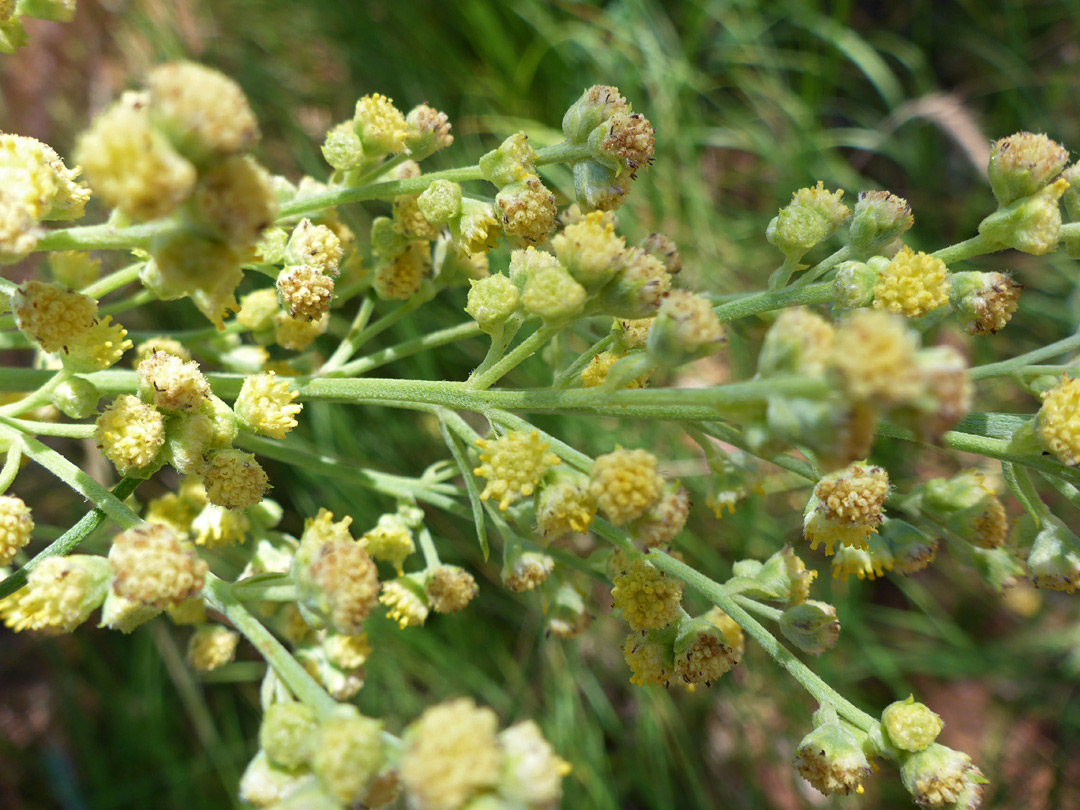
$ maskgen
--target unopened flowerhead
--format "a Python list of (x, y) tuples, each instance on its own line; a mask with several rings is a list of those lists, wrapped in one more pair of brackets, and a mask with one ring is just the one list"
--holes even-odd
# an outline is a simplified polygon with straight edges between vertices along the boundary
[(554, 559), (546, 554), (534, 551), (524, 551), (519, 547), (509, 551), (505, 556), (501, 576), (502, 583), (509, 589), (516, 592), (524, 592), (534, 590), (547, 581), (554, 569)]
[(570, 640), (576, 638), (590, 626), (592, 617), (588, 610), (582, 592), (572, 584), (563, 581), (558, 587), (547, 606), (547, 633), (558, 638)]
[(535, 510), (538, 529), (545, 540), (556, 540), (572, 532), (583, 533), (587, 531), (597, 512), (596, 500), (590, 490), (588, 477), (576, 472), (557, 472), (537, 492), (535, 500)]
[(499, 784), (503, 755), (496, 736), (498, 721), (492, 709), (477, 707), (471, 699), (459, 698), (427, 709), (404, 731), (400, 770), (401, 779), (412, 804), (418, 810), (458, 810), (472, 797)]
[(214, 548), (242, 543), (251, 527), (251, 521), (244, 512), (226, 508), (215, 504), (208, 504), (200, 510), (191, 523), (191, 531), (194, 541), (198, 545)]
[(500, 228), (493, 204), (471, 199), (462, 199), (459, 214), (448, 222), (458, 256), (471, 256), (479, 253), (486, 254), (498, 244)]
[(428, 276), (431, 266), (431, 249), (427, 242), (422, 240), (409, 241), (403, 251), (391, 258), (379, 264), (375, 271), (372, 287), (381, 298), (389, 300), (405, 300), (418, 293), (424, 280)]
[(545, 242), (555, 227), (558, 210), (554, 193), (545, 187), (538, 175), (531, 174), (518, 181), (504, 187), (497, 193), (495, 207), (505, 233), (528, 246)]
[(814, 494), (818, 500), (820, 509), (825, 516), (838, 521), (876, 526), (881, 521), (884, 502), (889, 490), (889, 476), (883, 468), (863, 463), (855, 463), (840, 471), (823, 477), (815, 487)]
[(407, 133), (406, 146), (412, 158), (418, 161), (453, 144), (454, 138), (451, 132), (452, 128), (447, 115), (426, 104), (421, 104), (411, 110), (406, 116)]
[(108, 590), (111, 573), (108, 561), (102, 557), (83, 555), (47, 557), (30, 570), (25, 587), (0, 600), (0, 617), (6, 626), (16, 631), (30, 630), (58, 633), (70, 632), (85, 621), (93, 610), (102, 604)]
[(872, 255), (899, 237), (913, 226), (914, 219), (907, 201), (886, 191), (868, 191), (860, 193), (852, 215), (849, 232), (849, 243), (858, 255)]
[(29, 508), (20, 498), (13, 496), (0, 496), (0, 565), (7, 565), (20, 550), (28, 544), (35, 525)]
[(720, 627), (705, 617), (685, 618), (679, 623), (673, 646), (673, 660), (675, 673), (685, 684), (702, 684), (709, 686), (734, 667), (739, 659), (733, 646), (728, 641)]
[(277, 200), (269, 172), (252, 158), (245, 156), (236, 156), (223, 161), (201, 174), (190, 203), (190, 209), (195, 220), (209, 229), (215, 235), (230, 244), (245, 248), (255, 245), (263, 231), (273, 223), (277, 210)]
[(0, 212), (7, 214), (21, 209), (32, 224), (42, 220), (68, 220), (83, 217), (85, 205), (90, 196), (90, 190), (76, 179), (80, 171), (79, 167), (68, 169), (58, 154), (49, 146), (31, 137), (0, 133), (0, 170), (5, 178), (5, 193), (0, 199)]
[(969, 271), (952, 274), (950, 302), (958, 319), (968, 333), (975, 335), (989, 335), (1001, 330), (1011, 319), (1018, 307), (1022, 286), (1006, 273)]
[(127, 337), (127, 330), (121, 325), (112, 321), (111, 315), (96, 318), (90, 328), (64, 349), (64, 365), (74, 372), (87, 373), (103, 370), (116, 364), (127, 350), (132, 347), (132, 342)]
[(331, 276), (323, 274), (317, 267), (305, 264), (286, 267), (278, 276), (276, 286), (279, 298), (286, 311), (294, 318), (303, 318), (310, 321), (319, 319), (329, 311), (334, 295), (334, 281)]
[(288, 381), (278, 381), (273, 371), (263, 374), (253, 375), (245, 379), (233, 409), (244, 425), (255, 432), (278, 439), (283, 439), (288, 432), (298, 424), (295, 418), (302, 410), (303, 406), (293, 401), (298, 397), (298, 392), (290, 389)]
[(630, 683), (640, 686), (668, 686), (676, 681), (673, 647), (670, 639), (653, 632), (643, 630), (628, 635), (623, 648), (624, 658), (631, 671)]
[(366, 634), (355, 635), (329, 634), (322, 643), (322, 648), (330, 664), (337, 668), (345, 671), (358, 670), (366, 663), (372, 652), (372, 646)]
[(262, 500), (269, 488), (268, 477), (253, 455), (239, 450), (230, 449), (220, 451), (214, 454), (204, 474), (204, 481), (208, 499), (211, 503), (230, 509), (243, 509), (256, 504)]
[(950, 284), (947, 267), (941, 260), (922, 252), (915, 252), (905, 246), (895, 255), (890, 263), (879, 274), (873, 293), (873, 308), (895, 313), (915, 319), (949, 302)]
[(198, 626), (189, 640), (186, 657), (188, 662), (196, 672), (208, 672), (225, 665), (233, 660), (240, 637), (238, 633), (216, 623), (206, 623)]
[(417, 208), (421, 216), (433, 227), (440, 228), (459, 215), (461, 211), (462, 201), (462, 193), (460, 185), (446, 180), (434, 180), (416, 199)]
[(869, 401), (886, 406), (910, 401), (922, 393), (923, 383), (915, 360), (918, 338), (902, 319), (894, 315), (866, 310), (857, 310), (843, 320), (837, 330), (829, 363), (839, 377), (847, 394), (856, 401)]
[(386, 755), (381, 722), (361, 715), (353, 705), (339, 707), (321, 722), (315, 736), (311, 765), (313, 771), (324, 789), (344, 806), (354, 806), (365, 797), (368, 788), (385, 763)]
[(783, 613), (779, 622), (780, 629), (786, 639), (802, 651), (812, 655), (820, 655), (834, 645), (838, 638), (841, 627), (834, 606), (820, 601), (807, 600), (799, 604), (789, 606)]
[(668, 625), (678, 617), (682, 598), (683, 587), (681, 582), (668, 576), (643, 558), (630, 563), (629, 567), (614, 577), (612, 592), (614, 606), (633, 630), (659, 629)]
[(488, 333), (494, 333), (513, 313), (517, 307), (520, 296), (517, 286), (505, 275), (495, 273), (484, 278), (470, 281), (470, 287), (465, 312), (475, 320), (482, 330)]
[(1021, 198), (987, 216), (978, 226), (979, 234), (987, 240), (1033, 255), (1043, 255), (1057, 248), (1061, 239), (1062, 221), (1060, 207), (1060, 199), (1069, 187), (1068, 181), (1060, 177), (1031, 196)]
[(599, 211), (594, 211), (584, 216), (581, 221), (568, 225), (552, 239), (552, 245), (560, 262), (580, 284), (588, 290), (595, 290), (607, 283), (618, 271), (618, 260), (626, 249), (625, 240), (614, 232), (614, 223), (610, 217)]
[(400, 628), (422, 626), (430, 613), (430, 606), (421, 580), (418, 576), (410, 574), (383, 583), (379, 597), (379, 602), (386, 606), (388, 618), (397, 622)]
[(161, 524), (146, 524), (125, 531), (115, 537), (109, 552), (109, 560), (114, 573), (112, 588), (120, 596), (141, 604), (161, 608), (178, 604), (197, 595), (202, 589), (208, 567), (193, 550), (184, 546), (169, 527)]
[(640, 248), (632, 247), (624, 252), (619, 261), (617, 274), (601, 291), (600, 304), (604, 311), (616, 317), (635, 319), (648, 317), (654, 315), (671, 288), (671, 278), (663, 262)]
[(505, 510), (519, 497), (532, 495), (543, 477), (551, 467), (560, 464), (562, 460), (549, 450), (550, 443), (540, 438), (539, 431), (509, 431), (499, 438), (487, 440), (481, 439), (476, 442), (481, 449), (480, 458), (481, 464), (472, 472), (488, 480), (481, 496), (484, 501), (494, 496), (499, 499), (500, 509)]
[(893, 572), (905, 576), (913, 574), (926, 568), (935, 559), (939, 543), (936, 539), (929, 537), (912, 525), (903, 521), (894, 519), (885, 519), (881, 533), (881, 537), (886, 544), (893, 559)]
[(363, 145), (356, 131), (353, 120), (351, 119), (331, 127), (327, 132), (321, 147), (322, 154), (327, 163), (335, 169), (343, 172), (362, 168), (365, 158)]
[(988, 170), (990, 185), (1000, 205), (1005, 206), (1020, 198), (1033, 195), (1057, 177), (1067, 165), (1069, 158), (1068, 150), (1045, 135), (1026, 132), (1019, 132), (993, 142)]
[(392, 100), (379, 93), (364, 95), (357, 103), (353, 121), (355, 130), (363, 145), (365, 154), (369, 159), (388, 154), (396, 154), (405, 150), (409, 132), (405, 117), (394, 105)]
[(165, 424), (161, 413), (153, 407), (144, 403), (133, 395), (123, 394), (109, 405), (96, 421), (95, 438), (98, 447), (123, 476), (150, 465), (154, 461), (165, 442)]
[(1003, 546), (1011, 529), (1011, 525), (997, 492), (984, 474), (974, 470), (966, 470), (948, 479), (932, 479), (923, 486), (923, 500), (924, 508), (946, 517), (948, 527), (970, 542), (985, 549)]
[(858, 261), (846, 261), (838, 264), (833, 280), (833, 306), (835, 310), (853, 309), (870, 306), (873, 302), (875, 289), (879, 275), (889, 264), (888, 260), (880, 256), (870, 257), (866, 262)]
[(179, 62), (157, 66), (147, 78), (150, 117), (169, 137), (175, 147), (189, 159), (200, 164), (212, 159), (233, 155), (250, 150), (258, 141), (260, 135), (257, 121), (240, 86), (222, 73), (192, 62)]
[(316, 338), (325, 333), (329, 325), (330, 318), (328, 313), (324, 313), (322, 317), (315, 320), (308, 320), (304, 318), (295, 318), (282, 311), (278, 311), (273, 315), (274, 341), (284, 349), (295, 351), (302, 351), (310, 346)]
[(718, 607), (713, 606), (701, 617), (721, 630), (727, 646), (731, 649), (728, 656), (733, 663), (732, 666), (736, 665), (741, 661), (745, 651), (745, 641), (744, 634), (740, 625)]
[(660, 497), (630, 527), (631, 534), (641, 543), (648, 548), (665, 547), (683, 530), (691, 507), (689, 490), (677, 483), (666, 483)]
[(185, 361), (174, 355), (163, 352), (155, 352), (138, 365), (139, 390), (143, 400), (166, 412), (199, 410), (210, 394), (209, 383), (195, 361)]
[(815, 187), (802, 188), (794, 192), (792, 201), (773, 218), (766, 231), (767, 240), (795, 262), (812, 248), (824, 241), (835, 232), (838, 227), (851, 216), (851, 210), (842, 203), (843, 189), (832, 192), (825, 189), (823, 182), (819, 181)]
[(622, 525), (643, 515), (647, 509), (657, 501), (663, 492), (664, 480), (657, 469), (657, 459), (653, 454), (641, 449), (618, 449), (610, 453), (597, 457), (591, 470), (590, 490), (597, 502), (599, 508), (614, 525)]
[(944, 725), (940, 717), (925, 705), (914, 701), (910, 695), (906, 700), (896, 701), (885, 708), (882, 713), (881, 721), (891, 743), (902, 750), (914, 752), (927, 748), (937, 737)]
[(84, 169), (94, 191), (106, 203), (137, 219), (148, 220), (164, 217), (173, 211), (190, 195), (196, 180), (196, 167), (173, 148), (168, 138), (152, 125), (146, 109), (147, 99), (141, 96), (129, 95), (95, 118), (90, 127), (80, 135), (76, 145), (75, 158)]
[(79, 342), (96, 323), (97, 301), (80, 293), (71, 291), (59, 284), (35, 281), (28, 281), (11, 296), (11, 306), (19, 329), (38, 344), (45, 352), (58, 353)]
[(363, 632), (363, 623), (374, 608), (378, 598), (379, 586), (376, 566), (365, 549), (345, 533), (346, 537), (339, 537), (337, 528), (331, 533), (333, 538), (320, 542), (316, 524), (307, 528), (300, 550), (293, 561), (293, 571), (301, 593), (302, 604), (320, 620), (327, 623), (336, 631), (348, 635), (357, 635)]
[(1028, 555), (1027, 567), (1034, 585), (1039, 588), (1074, 593), (1080, 586), (1080, 539), (1059, 520), (1044, 517), (1042, 527), (1036, 536)]
[(310, 219), (305, 218), (293, 229), (285, 249), (284, 260), (287, 265), (308, 265), (314, 267), (321, 273), (329, 275), (337, 275), (344, 250), (341, 241), (331, 228), (323, 224), (313, 224)]
[(844, 723), (834, 720), (821, 724), (802, 740), (795, 754), (795, 766), (801, 776), (820, 792), (826, 795), (838, 794), (847, 795), (853, 791), (860, 794), (864, 792), (863, 783), (871, 774), (871, 766), (855, 734)]
[(565, 113), (562, 123), (563, 133), (567, 140), (573, 143), (584, 143), (594, 129), (618, 113), (628, 113), (631, 108), (615, 86), (594, 85), (586, 89), (581, 96)]
[(439, 613), (448, 613), (462, 610), (477, 595), (478, 589), (474, 576), (458, 566), (443, 564), (429, 570), (425, 584), (424, 590), (432, 609)]
[(986, 781), (982, 773), (972, 762), (967, 754), (934, 743), (923, 749), (904, 758), (900, 769), (902, 782), (918, 806), (954, 810), (975, 810), (981, 802), (982, 786)]
[(500, 798), (513, 806), (532, 808), (547, 808), (556, 807), (562, 794), (561, 787), (562, 778), (570, 771), (570, 765), (559, 757), (544, 737), (538, 725), (532, 719), (508, 727), (497, 736), (503, 755), (503, 763), (497, 791)]
[(300, 768), (307, 764), (315, 750), (315, 736), (318, 725), (315, 713), (312, 709), (297, 701), (288, 701), (273, 704), (266, 708), (259, 731), (259, 745), (273, 764), (277, 767), (289, 770)]
[(412, 529), (400, 514), (382, 514), (374, 528), (365, 533), (359, 541), (375, 559), (392, 564), (400, 577), (403, 571), (402, 567), (405, 559), (415, 551)]
[(647, 349), (650, 358), (659, 365), (674, 366), (717, 352), (723, 345), (726, 339), (724, 328), (708, 300), (702, 296), (685, 290), (673, 290), (666, 297), (660, 307), (648, 336)]
[[(587, 295), (586, 290), (549, 254), (535, 251), (535, 261), (527, 262), (521, 299), (522, 308), (528, 313), (536, 315), (549, 322), (558, 323), (568, 321), (582, 312)], [(512, 264), (511, 273), (516, 269)]]
[(782, 311), (767, 333), (758, 358), (758, 373), (762, 376), (790, 373), (812, 376), (822, 375), (828, 364), (836, 332), (832, 325), (819, 315), (803, 307), (794, 307)]
[(1036, 426), (1037, 436), (1044, 447), (1055, 455), (1063, 463), (1074, 467), (1080, 460), (1080, 379), (1064, 376), (1058, 384), (1044, 395), (1042, 405), (1037, 415)]

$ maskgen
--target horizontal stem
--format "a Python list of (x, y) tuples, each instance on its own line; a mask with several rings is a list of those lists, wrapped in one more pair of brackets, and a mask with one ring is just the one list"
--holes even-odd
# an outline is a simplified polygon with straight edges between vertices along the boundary
[(49, 231), (38, 242), (35, 251), (89, 250), (147, 248), (154, 236), (176, 227), (173, 221), (155, 221), (126, 227), (119, 227), (107, 223), (96, 225), (74, 227)]
[(728, 322), (769, 311), (794, 306), (819, 304), (831, 301), (834, 294), (833, 284), (829, 281), (805, 286), (796, 286), (774, 291), (768, 291), (751, 294), (736, 300), (717, 305), (714, 310), (722, 321)]
[(930, 255), (947, 264), (1006, 249), (1006, 246), (992, 242), (981, 235), (977, 235), (969, 239), (943, 248)]

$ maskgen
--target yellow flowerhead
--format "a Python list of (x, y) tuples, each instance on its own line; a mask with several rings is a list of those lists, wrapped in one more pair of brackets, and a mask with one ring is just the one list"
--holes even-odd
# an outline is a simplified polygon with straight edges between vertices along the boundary
[(543, 477), (551, 467), (561, 463), (560, 458), (548, 450), (550, 443), (540, 438), (539, 431), (509, 431), (502, 436), (491, 440), (479, 439), (476, 444), (481, 448), (480, 458), (481, 464), (473, 470), (473, 474), (487, 478), (487, 484), (480, 496), (484, 501), (494, 496), (499, 499), (500, 510), (505, 510), (519, 497), (532, 495)]

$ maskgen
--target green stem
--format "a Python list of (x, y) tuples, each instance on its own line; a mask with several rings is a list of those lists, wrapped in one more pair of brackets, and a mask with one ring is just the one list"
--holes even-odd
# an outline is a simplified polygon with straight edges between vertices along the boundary
[(333, 377), (349, 377), (358, 376), (386, 364), (423, 351), (483, 334), (478, 325), (471, 321), (455, 326), (425, 334), (344, 364), (322, 376)]
[(232, 584), (230, 590), (233, 596), (242, 601), (296, 602), (298, 598), (296, 586), (291, 580), (288, 574), (279, 574), (272, 577), (255, 576), (240, 580)]
[(28, 435), (41, 435), (70, 438), (85, 439), (93, 437), (96, 429), (94, 424), (53, 423), (34, 421), (11, 418), (0, 415), (0, 423), (11, 426)]
[[(93, 508), (75, 524), (18, 570), (10, 575), (0, 583), (0, 599), (9, 595), (25, 585), (27, 576), (31, 570), (48, 557), (68, 554), (76, 548), (82, 541), (99, 527), (107, 515), (101, 508)], [(141, 481), (137, 479), (124, 478), (113, 487), (111, 496), (119, 501), (132, 494)]]
[(22, 447), (20, 442), (12, 442), (8, 445), (3, 466), (0, 470), (0, 494), (5, 493), (16, 477), (20, 469), (22, 454)]
[(823, 282), (817, 284), (791, 287), (774, 291), (768, 291), (750, 294), (736, 300), (717, 305), (714, 310), (722, 322), (728, 322), (764, 312), (794, 306), (803, 306), (827, 303), (833, 299), (834, 291), (832, 282)]
[(1006, 360), (974, 367), (969, 370), (969, 377), (973, 380), (980, 380), (996, 377), (1007, 376), (1039, 361), (1051, 358), (1069, 352), (1080, 350), (1080, 333), (1062, 339), (1035, 350), (1022, 354)]
[(845, 245), (805, 272), (794, 284), (795, 287), (805, 287), (818, 279), (834, 267), (852, 256), (852, 250), (850, 246)]
[(1020, 468), (1015, 463), (1003, 462), (1002, 469), (1007, 484), (1010, 490), (1025, 510), (1035, 520), (1036, 528), (1040, 528), (1044, 520), (1051, 513), (1037, 491), (1027, 470)]
[(118, 227), (107, 223), (89, 226), (79, 226), (49, 231), (38, 242), (35, 251), (91, 250), (147, 248), (154, 236), (177, 227), (173, 221), (164, 220), (123, 227)]
[[(378, 335), (433, 298), (441, 288), (438, 284), (428, 284), (425, 289), (400, 305), (394, 310), (372, 323), (354, 331), (354, 327), (360, 323), (359, 315), (349, 332), (330, 358), (320, 370), (320, 374), (327, 374), (336, 370), (351, 358), (359, 348), (372, 338)], [(364, 301), (364, 306), (373, 299), (368, 298)]]
[(465, 452), (458, 443), (458, 439), (451, 430), (449, 416), (458, 416), (445, 410), (439, 414), (439, 426), (443, 439), (460, 471), (470, 503), (473, 522), (477, 534), (477, 538), (485, 560), (490, 556), (490, 546), (487, 536), (483, 505), (480, 496), (480, 491)]
[(442, 564), (430, 532), (426, 526), (422, 526), (418, 533), (421, 548), (425, 561), (425, 566), (430, 569), (441, 565)]
[(59, 386), (70, 379), (74, 375), (69, 369), (62, 369), (54, 374), (28, 396), (7, 405), (0, 407), (0, 416), (17, 416), (45, 405), (51, 404), (51, 396)]
[(741, 606), (745, 608), (751, 613), (755, 613), (763, 618), (772, 621), (779, 622), (783, 614), (781, 610), (761, 603), (753, 599), (742, 594), (731, 594), (731, 598)]
[(484, 372), (472, 376), (467, 384), (471, 389), (482, 390), (487, 389), (511, 370), (530, 357), (552, 338), (556, 334), (566, 327), (564, 323), (555, 324), (545, 323), (492, 366)]
[(230, 585), (212, 574), (207, 574), (204, 589), (204, 597), (209, 605), (226, 616), (236, 629), (257, 649), (296, 698), (313, 709), (320, 718), (326, 718), (338, 705), (291, 654), (243, 605), (230, 591)]
[(375, 301), (373, 297), (369, 296), (364, 299), (345, 336), (330, 357), (323, 366), (321, 373), (331, 373), (349, 360), (356, 348), (351, 343), (362, 335), (369, 322), (375, 306)]
[(969, 239), (943, 248), (930, 255), (947, 264), (1006, 249), (1006, 246), (992, 242), (981, 235), (977, 235)]
[(497, 333), (492, 334), (487, 352), (481, 362), (470, 374), (468, 382), (472, 381), (478, 376), (484, 374), (493, 366), (502, 359), (524, 321), (522, 316), (515, 314), (505, 321)]
[(800, 683), (820, 705), (830, 704), (852, 724), (867, 732), (878, 726), (878, 721), (848, 701), (805, 665), (737, 602), (735, 598), (726, 593), (723, 586), (662, 551), (653, 550), (646, 556), (656, 567), (682, 580), (689, 586), (711, 600), (743, 628), (774, 660)]
[(767, 284), (768, 290), (777, 290), (786, 287), (789, 283), (792, 275), (797, 265), (797, 261), (789, 256), (785, 256), (784, 262), (769, 278)]
[(139, 279), (142, 270), (146, 262), (139, 261), (116, 270), (79, 291), (85, 295), (98, 299), (122, 287)]

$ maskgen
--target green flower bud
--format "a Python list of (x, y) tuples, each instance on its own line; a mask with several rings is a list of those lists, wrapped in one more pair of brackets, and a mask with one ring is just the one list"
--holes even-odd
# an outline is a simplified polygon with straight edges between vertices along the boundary
[(672, 367), (715, 353), (722, 347), (726, 339), (724, 328), (708, 300), (699, 295), (683, 290), (674, 290), (666, 297), (649, 332), (647, 350), (650, 360), (656, 364)]
[(494, 207), (490, 203), (466, 198), (462, 200), (461, 210), (458, 216), (450, 220), (449, 225), (450, 232), (459, 255), (469, 256), (480, 253), (486, 254), (498, 244), (500, 228)]
[(933, 808), (948, 808), (952, 810), (974, 810), (981, 802), (982, 785), (987, 780), (966, 754), (935, 743), (923, 750), (904, 757), (900, 767), (902, 783), (918, 805)]
[(1027, 579), (1027, 572), (1022, 562), (1018, 559), (1014, 550), (1007, 547), (989, 549), (974, 547), (970, 549), (971, 564), (985, 583), (997, 592), (1001, 593)]
[(370, 239), (373, 252), (380, 257), (389, 258), (399, 255), (407, 248), (408, 240), (395, 227), (393, 220), (388, 217), (377, 217), (372, 221), (370, 235)]
[[(532, 719), (515, 724), (498, 734), (498, 741), (504, 757), (497, 789), (500, 796), (506, 803), (497, 807), (544, 808), (557, 807), (562, 794), (561, 781), (569, 770), (569, 765), (559, 757), (544, 737), (538, 725)], [(478, 798), (465, 806), (474, 810), (478, 805)]]
[(1062, 202), (1069, 219), (1074, 222), (1080, 221), (1080, 160), (1063, 171), (1061, 177), (1069, 183), (1069, 187), (1062, 197)]
[(225, 315), (239, 308), (233, 295), (243, 278), (241, 264), (243, 257), (239, 247), (222, 242), (203, 238), (185, 230), (165, 232), (154, 237), (149, 248), (152, 258), (143, 268), (139, 279), (156, 295), (164, 301), (189, 296), (201, 312), (218, 327), (223, 327)]
[(53, 633), (70, 633), (88, 618), (92, 611), (102, 604), (108, 592), (112, 573), (108, 560), (102, 556), (76, 555), (47, 557), (30, 571), (25, 587), (0, 600), (0, 618), (7, 627), (16, 631), (31, 630)]
[(289, 238), (289, 234), (284, 228), (272, 227), (264, 230), (255, 246), (256, 259), (265, 264), (280, 264), (284, 261), (285, 251)]
[(308, 764), (315, 751), (315, 733), (318, 725), (314, 711), (301, 703), (291, 701), (273, 704), (266, 709), (259, 732), (259, 745), (274, 766), (288, 770), (294, 770)]
[(837, 268), (833, 283), (834, 289), (834, 307), (841, 309), (854, 309), (870, 306), (873, 300), (875, 286), (881, 271), (889, 262), (881, 257), (873, 257), (868, 262), (849, 261), (841, 263)]
[(1068, 187), (1068, 182), (1060, 178), (1031, 196), (1021, 198), (989, 215), (978, 226), (979, 234), (992, 242), (1034, 255), (1042, 255), (1057, 248), (1060, 238), (1062, 224), (1059, 200)]
[(432, 226), (441, 227), (460, 214), (462, 197), (461, 187), (456, 183), (444, 180), (435, 180), (417, 199), (417, 205), (421, 214)]
[(425, 104), (421, 104), (411, 110), (406, 117), (407, 131), (406, 146), (413, 160), (420, 161), (434, 153), (453, 144), (454, 138), (451, 133), (451, 126), (447, 115)]
[(896, 701), (885, 708), (882, 713), (881, 722), (892, 744), (900, 749), (911, 752), (921, 751), (934, 742), (944, 725), (940, 717), (923, 704), (915, 702), (911, 695), (906, 700)]
[(1061, 522), (1052, 516), (1046, 515), (1029, 553), (1027, 564), (1032, 580), (1036, 587), (1072, 593), (1080, 586), (1080, 539)]
[(500, 188), (516, 183), (535, 173), (535, 162), (536, 154), (523, 131), (510, 136), (496, 149), (483, 155), (479, 161), (479, 167), (485, 179)]
[(521, 295), (521, 304), (526, 312), (540, 316), (544, 320), (550, 322), (562, 322), (570, 320), (582, 312), (587, 294), (585, 288), (580, 285), (553, 256), (550, 262), (534, 262), (527, 275)]
[(881, 537), (889, 549), (893, 559), (893, 572), (903, 575), (910, 575), (926, 568), (936, 557), (939, 541), (928, 537), (915, 527), (901, 520), (886, 517), (881, 532)]
[(652, 233), (640, 241), (639, 246), (649, 254), (663, 263), (668, 273), (673, 276), (678, 274), (682, 268), (682, 261), (677, 246), (671, 238), (662, 233)]
[(382, 735), (382, 724), (378, 721), (362, 716), (354, 706), (340, 706), (332, 715), (323, 721), (318, 730), (311, 762), (312, 769), (325, 789), (341, 803), (351, 805), (363, 799), (369, 785), (382, 768), (386, 757)]
[(683, 617), (679, 620), (673, 647), (673, 665), (675, 674), (688, 684), (702, 684), (709, 686), (739, 663), (734, 649), (718, 626), (703, 618)]
[(801, 651), (814, 655), (819, 655), (834, 645), (840, 633), (840, 624), (836, 617), (835, 607), (826, 603), (812, 600), (808, 600), (800, 604), (789, 607), (784, 611), (779, 622), (780, 629), (784, 636)]
[(362, 687), (364, 682), (362, 670), (346, 670), (334, 664), (328, 655), (325, 644), (317, 646), (304, 646), (297, 650), (296, 657), (328, 693), (337, 701), (347, 701), (356, 695)]
[(577, 202), (584, 211), (613, 211), (621, 205), (629, 191), (630, 176), (626, 174), (621, 176), (605, 166), (592, 160), (585, 160), (574, 164), (573, 169), (575, 196)]
[(264, 751), (260, 750), (247, 766), (240, 780), (239, 789), (240, 798), (258, 808), (268, 807), (284, 800), (288, 797), (305, 791), (308, 786), (319, 787), (311, 775), (304, 771), (293, 773), (274, 767), (270, 762)]
[(518, 289), (509, 278), (501, 274), (495, 274), (478, 280), (470, 280), (470, 288), (465, 310), (478, 324), (482, 330), (490, 334), (495, 333), (516, 310), (520, 296)]
[(194, 220), (219, 238), (241, 249), (257, 242), (262, 231), (273, 224), (277, 210), (277, 200), (269, 172), (249, 156), (237, 156), (224, 160), (201, 174), (188, 206)]
[(834, 329), (824, 318), (802, 307), (797, 307), (783, 310), (766, 335), (758, 360), (758, 376), (766, 377), (781, 374), (800, 374), (808, 376), (817, 376), (825, 373), (834, 336)]
[(620, 257), (616, 276), (601, 290), (599, 304), (604, 312), (619, 318), (640, 319), (654, 314), (670, 290), (671, 282), (670, 276), (661, 262), (640, 248), (629, 248)]
[(988, 177), (993, 192), (1001, 206), (1006, 206), (1021, 198), (1033, 195), (1046, 186), (1060, 174), (1067, 164), (1069, 155), (1068, 150), (1045, 135), (1026, 132), (1020, 132), (993, 142), (988, 169)]
[(986, 335), (995, 333), (1007, 324), (1018, 307), (1022, 286), (1010, 276), (999, 272), (968, 271), (951, 274), (950, 302), (961, 324), (970, 335)]
[[(863, 781), (871, 775), (870, 764), (859, 740), (851, 729), (837, 720), (833, 711), (832, 719), (822, 722), (800, 742), (795, 755), (795, 766), (801, 776), (823, 795), (863, 793)], [(815, 722), (819, 721), (820, 712), (815, 715)]]
[(591, 623), (592, 617), (588, 611), (586, 603), (581, 593), (576, 587), (564, 582), (559, 585), (547, 608), (547, 633), (562, 639), (574, 639), (586, 630)]
[(409, 132), (405, 117), (394, 105), (391, 99), (377, 93), (366, 95), (358, 100), (353, 121), (355, 131), (363, 145), (366, 156), (371, 159), (390, 154), (396, 154), (404, 151)]
[(614, 86), (595, 85), (585, 90), (581, 97), (566, 111), (562, 123), (562, 129), (565, 139), (572, 143), (584, 143), (593, 130), (616, 113), (629, 111), (629, 105)]
[(325, 160), (330, 166), (339, 171), (347, 171), (361, 168), (364, 164), (365, 156), (362, 142), (356, 132), (353, 121), (349, 120), (333, 127), (328, 131), (321, 150)]
[(143, 604), (119, 595), (110, 588), (101, 607), (101, 619), (98, 626), (119, 631), (126, 634), (130, 633), (135, 629), (163, 612), (163, 608)]
[(812, 248), (828, 239), (851, 214), (850, 209), (841, 202), (844, 191), (829, 192), (824, 189), (823, 183), (819, 181), (816, 187), (800, 189), (793, 194), (793, 199), (769, 224), (766, 231), (766, 239), (784, 253), (790, 262), (797, 261)]
[(70, 418), (78, 420), (84, 419), (96, 412), (102, 393), (94, 384), (81, 377), (73, 377), (56, 388), (52, 394), (51, 401), (60, 411)]
[(869, 191), (860, 193), (854, 209), (849, 230), (849, 245), (859, 255), (872, 255), (899, 237), (913, 226), (914, 219), (907, 201), (886, 191)]
[(816, 577), (816, 572), (807, 571), (801, 559), (795, 554), (790, 546), (786, 547), (770, 556), (764, 563), (751, 559), (738, 561), (733, 565), (732, 574), (741, 581), (741, 587), (751, 580), (753, 585), (743, 592), (754, 598), (778, 602), (788, 602), (795, 604), (805, 601), (810, 582)]
[(994, 489), (988, 484), (985, 476), (978, 472), (968, 470), (948, 479), (932, 479), (921, 488), (924, 507), (945, 517), (946, 525), (966, 540), (984, 548), (991, 548), (1003, 545), (1009, 532), (1009, 522), (1003, 506)]

